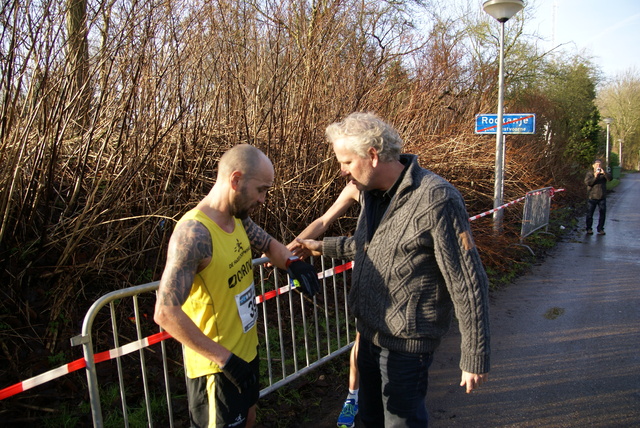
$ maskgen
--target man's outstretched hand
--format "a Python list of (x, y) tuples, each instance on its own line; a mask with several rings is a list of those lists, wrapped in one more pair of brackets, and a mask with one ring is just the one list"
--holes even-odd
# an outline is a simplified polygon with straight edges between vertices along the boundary
[(315, 268), (311, 265), (301, 260), (297, 257), (292, 257), (287, 262), (287, 271), (292, 278), (298, 282), (303, 292), (312, 297), (320, 291), (320, 285)]
[(484, 383), (488, 381), (488, 373), (480, 374), (475, 374), (463, 371), (462, 370), (462, 374), (460, 386), (466, 386), (466, 393), (470, 393)]

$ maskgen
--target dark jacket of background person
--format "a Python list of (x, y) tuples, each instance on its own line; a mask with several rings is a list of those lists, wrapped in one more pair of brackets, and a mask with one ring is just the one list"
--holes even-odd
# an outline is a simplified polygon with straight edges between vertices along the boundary
[(400, 352), (420, 353), (433, 352), (449, 328), (455, 307), (462, 339), (460, 369), (472, 373), (488, 373), (490, 364), (489, 322), (488, 313), (488, 279), (472, 238), (467, 213), (462, 196), (452, 185), (442, 178), (418, 165), (416, 155), (401, 155), (401, 162), (409, 165), (387, 210), (371, 240), (367, 239), (366, 194), (363, 200), (363, 208), (353, 237), (328, 237), (323, 240), (324, 255), (335, 258), (354, 260), (353, 282), (349, 297), (349, 305), (357, 319), (357, 328), (361, 335), (376, 345)]
[(584, 182), (587, 186), (588, 198), (594, 200), (606, 199), (606, 182), (612, 180), (612, 175), (608, 172), (603, 169), (603, 173), (596, 175), (593, 170), (589, 170), (585, 175)]

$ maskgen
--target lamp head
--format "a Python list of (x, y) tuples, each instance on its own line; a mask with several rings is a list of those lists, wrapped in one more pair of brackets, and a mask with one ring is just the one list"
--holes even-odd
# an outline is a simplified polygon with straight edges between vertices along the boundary
[(507, 21), (517, 13), (524, 8), (524, 2), (521, 0), (488, 0), (483, 3), (483, 7), (484, 11), (500, 22), (503, 23)]

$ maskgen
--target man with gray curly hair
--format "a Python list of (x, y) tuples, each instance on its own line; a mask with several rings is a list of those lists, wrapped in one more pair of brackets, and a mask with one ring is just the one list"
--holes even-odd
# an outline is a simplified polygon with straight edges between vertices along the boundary
[(487, 380), (490, 362), (488, 303), (488, 280), (472, 236), (463, 197), (451, 184), (434, 173), (419, 166), (415, 155), (400, 154), (403, 142), (393, 127), (372, 113), (353, 113), (340, 122), (329, 125), (326, 134), (341, 168), (341, 173), (360, 190), (361, 213), (353, 237), (327, 237), (320, 241), (302, 239), (298, 241), (316, 255), (323, 254), (337, 259), (354, 260), (349, 305), (356, 318), (360, 341), (357, 363), (360, 374), (359, 417), (366, 427), (402, 426), (425, 427), (428, 422), (426, 403), (428, 372), (436, 348), (449, 328), (455, 310), (462, 338), (460, 366), (462, 373), (461, 384), (469, 393)]
[(328, 126), (326, 130), (327, 139), (331, 142), (341, 139), (348, 139), (352, 150), (361, 157), (366, 157), (369, 149), (374, 148), (377, 152), (379, 157), (382, 162), (389, 162), (399, 160), (403, 142), (396, 130), (375, 115), (370, 113), (353, 113), (342, 121), (334, 123)]

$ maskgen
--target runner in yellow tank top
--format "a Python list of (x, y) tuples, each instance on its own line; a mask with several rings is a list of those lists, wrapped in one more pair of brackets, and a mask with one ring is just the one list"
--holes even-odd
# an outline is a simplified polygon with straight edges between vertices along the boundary
[(166, 265), (159, 285), (154, 320), (185, 347), (188, 380), (187, 385), (191, 425), (197, 427), (251, 427), (255, 422), (255, 405), (259, 395), (255, 296), (250, 246), (258, 254), (265, 253), (276, 267), (284, 269), (301, 284), (302, 290), (312, 295), (320, 289), (316, 273), (313, 267), (297, 258), (282, 244), (276, 241), (249, 218), (249, 213), (264, 203), (267, 191), (273, 186), (274, 172), (271, 161), (257, 148), (245, 144), (236, 146), (226, 152), (220, 159), (216, 181), (209, 194), (178, 222), (169, 242)]
[[(184, 311), (205, 335), (228, 349), (234, 349), (234, 354), (246, 361), (251, 361), (256, 357), (258, 340), (255, 325), (258, 316), (255, 298), (251, 252), (248, 238), (240, 220), (235, 218), (235, 230), (229, 234), (199, 210), (191, 210), (179, 221), (196, 220), (203, 224), (211, 235), (213, 248), (225, 248), (234, 250), (218, 252), (208, 265), (196, 275), (189, 297), (182, 307)], [(218, 365), (191, 349), (185, 348), (185, 363), (188, 377), (193, 378), (222, 371)]]

